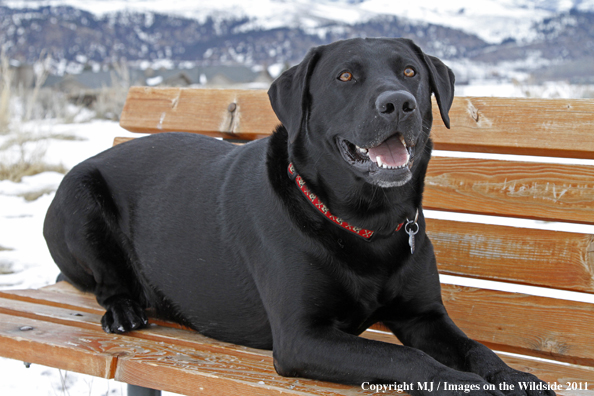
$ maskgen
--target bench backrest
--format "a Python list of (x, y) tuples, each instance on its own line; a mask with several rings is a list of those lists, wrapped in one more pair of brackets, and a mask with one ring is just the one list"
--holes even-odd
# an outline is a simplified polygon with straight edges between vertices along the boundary
[[(594, 160), (594, 100), (559, 100), (456, 97), (450, 112), (451, 130), (444, 128), (435, 104), (432, 137), (436, 149), (478, 153), (462, 155), (444, 152), (434, 156), (428, 170), (423, 209), (438, 211), (428, 219), (428, 232), (435, 247), (440, 273), (470, 278), (578, 292), (594, 295), (594, 236), (589, 232), (573, 232), (517, 227), (528, 222), (524, 219), (564, 223), (563, 229), (572, 229), (569, 224), (594, 225), (594, 166), (588, 163), (551, 163), (537, 158), (500, 156), (493, 158), (492, 153)], [(469, 336), (496, 350), (525, 354), (594, 366), (594, 304), (490, 289), (492, 283), (483, 288), (443, 284), (443, 299), (452, 318)], [(151, 133), (178, 131), (199, 133), (231, 139), (250, 140), (269, 135), (279, 122), (271, 109), (265, 90), (215, 90), (133, 87), (129, 92), (120, 123), (123, 128), (136, 132)], [(491, 224), (454, 220), (451, 213), (487, 215)]]

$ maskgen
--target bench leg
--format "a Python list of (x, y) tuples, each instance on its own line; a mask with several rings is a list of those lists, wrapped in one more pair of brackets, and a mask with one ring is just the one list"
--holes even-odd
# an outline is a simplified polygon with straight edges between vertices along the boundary
[(161, 391), (129, 384), (127, 386), (127, 395), (130, 396), (159, 396), (161, 395)]

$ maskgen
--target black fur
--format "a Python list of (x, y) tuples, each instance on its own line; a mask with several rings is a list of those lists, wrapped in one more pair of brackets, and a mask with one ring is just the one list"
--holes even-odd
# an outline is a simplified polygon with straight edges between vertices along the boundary
[[(269, 91), (271, 103), (282, 124), (272, 136), (239, 147), (203, 136), (177, 133), (160, 134), (121, 144), (78, 165), (65, 177), (47, 214), (44, 232), (51, 253), (66, 279), (82, 290), (94, 292), (106, 311), (102, 323), (107, 332), (125, 332), (146, 325), (146, 307), (217, 339), (258, 348), (273, 348), (275, 368), (281, 375), (306, 377), (345, 383), (446, 381), (453, 384), (475, 384), (481, 388), (472, 394), (502, 394), (482, 388), (486, 383), (538, 381), (535, 377), (509, 368), (490, 350), (466, 337), (450, 320), (441, 301), (439, 280), (432, 245), (426, 235), (422, 204), (423, 181), (431, 154), (430, 128), (432, 124), (431, 95), (435, 93), (443, 122), (449, 124), (448, 112), (453, 99), (454, 74), (439, 60), (426, 55), (408, 39), (352, 39), (312, 49), (303, 62), (280, 76)], [(402, 138), (413, 154), (409, 163), (397, 169), (385, 169), (356, 153), (355, 146), (372, 148), (392, 138)], [(332, 213), (354, 225), (376, 231), (369, 241), (333, 224), (308, 202), (286, 171), (290, 162)], [(403, 343), (403, 347), (356, 337), (375, 322), (384, 322)], [(415, 253), (411, 254), (406, 232), (397, 225), (414, 218), (419, 211)], [(442, 390), (433, 392), (442, 395), (465, 393)], [(527, 391), (531, 396), (549, 392)], [(403, 153), (396, 143), (389, 148)], [(427, 393), (413, 388), (412, 394)]]

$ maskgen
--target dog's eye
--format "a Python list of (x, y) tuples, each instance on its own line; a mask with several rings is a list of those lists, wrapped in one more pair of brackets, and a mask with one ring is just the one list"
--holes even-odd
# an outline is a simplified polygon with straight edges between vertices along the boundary
[(339, 79), (340, 80), (344, 82), (352, 81), (353, 77), (352, 73), (348, 72), (344, 72), (340, 74)]
[(407, 67), (404, 71), (404, 75), (407, 77), (414, 77), (416, 75), (416, 71), (412, 68), (411, 67)]

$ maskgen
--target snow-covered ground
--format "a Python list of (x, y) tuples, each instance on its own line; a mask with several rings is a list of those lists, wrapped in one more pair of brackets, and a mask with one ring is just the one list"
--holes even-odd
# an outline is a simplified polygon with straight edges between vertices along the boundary
[[(45, 213), (63, 176), (55, 172), (45, 172), (37, 175), (23, 178), (22, 182), (0, 181), (0, 289), (36, 288), (53, 283), (59, 272), (47, 250), (41, 231)], [(21, 131), (37, 136), (40, 140), (25, 145), (27, 152), (45, 153), (44, 160), (49, 163), (62, 164), (68, 169), (83, 160), (111, 146), (115, 136), (138, 136), (122, 129), (116, 122), (106, 121), (94, 121), (77, 124), (61, 124), (52, 120), (39, 123), (30, 123), (21, 126)], [(0, 357), (0, 394), (8, 396), (55, 396), (59, 395), (120, 396), (126, 395), (126, 384), (46, 367), (34, 364), (27, 369), (22, 362)], [(42, 191), (52, 191), (31, 202), (26, 201), (21, 195)], [(0, 152), (0, 161), (10, 161), (12, 156), (19, 154), (16, 146), (11, 152)], [(15, 134), (0, 136), (0, 147)], [(58, 138), (46, 138), (54, 135)]]
[[(55, 172), (45, 172), (34, 176), (26, 177), (19, 183), (0, 181), (0, 289), (36, 288), (53, 283), (59, 273), (48, 252), (42, 234), (42, 226), (45, 213), (63, 176)], [(19, 125), (21, 134), (38, 137), (34, 141), (21, 146), (16, 145), (7, 150), (0, 151), (0, 161), (13, 161), (15, 155), (20, 155), (20, 147), (24, 147), (25, 151), (42, 156), (47, 163), (62, 164), (68, 169), (83, 160), (111, 146), (114, 136), (139, 136), (121, 129), (116, 122), (95, 120), (87, 122), (64, 124), (54, 120)], [(35, 365), (27, 369), (22, 362), (0, 358), (0, 370), (1, 374), (0, 394), (29, 396), (48, 395), (126, 395), (126, 385), (119, 383)], [(562, 84), (552, 84), (548, 86), (526, 88), (511, 84), (498, 84), (489, 80), (480, 84), (458, 87), (458, 95), (489, 96), (525, 96), (527, 89), (542, 96), (557, 97), (567, 97), (576, 96), (576, 88)], [(594, 302), (594, 296), (562, 293), (556, 297)], [(525, 288), (523, 292), (539, 295), (550, 293), (547, 289)], [(581, 226), (580, 230), (572, 227), (568, 231), (594, 233), (594, 226)], [(21, 195), (44, 192), (42, 196), (32, 201), (26, 201)], [(530, 222), (517, 225), (528, 227), (551, 227), (551, 224)], [(0, 135), (0, 147), (15, 137), (14, 134)], [(505, 289), (505, 285), (490, 282), (485, 287)], [(444, 277), (447, 282), (465, 284), (453, 277)], [(430, 213), (430, 217), (442, 217), (448, 214)], [(585, 163), (594, 166), (594, 160)], [(494, 219), (482, 218), (488, 222)]]

